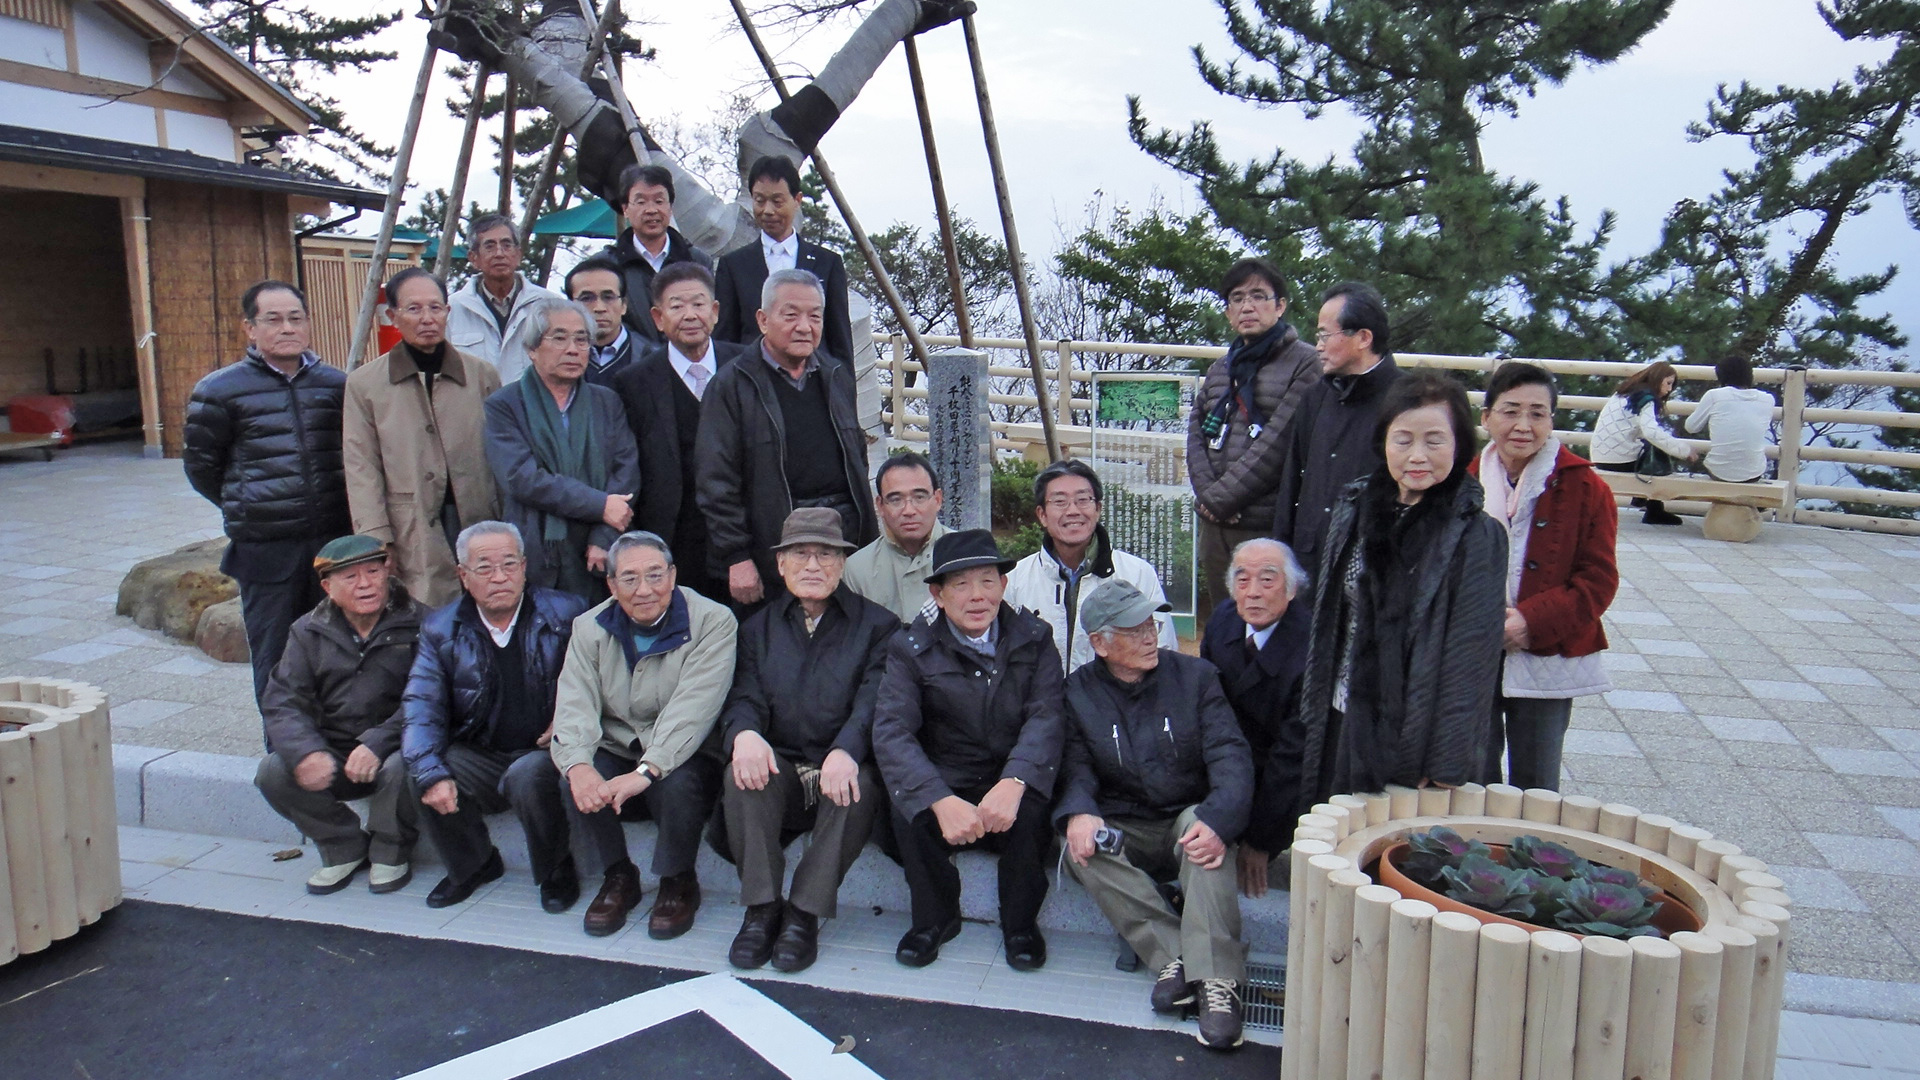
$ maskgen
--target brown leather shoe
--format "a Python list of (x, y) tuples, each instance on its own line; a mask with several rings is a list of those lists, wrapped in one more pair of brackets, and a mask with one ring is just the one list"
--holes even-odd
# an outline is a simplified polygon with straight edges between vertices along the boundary
[(696, 872), (691, 870), (681, 874), (663, 878), (649, 920), (648, 935), (657, 940), (666, 940), (678, 937), (690, 929), (702, 898)]
[(637, 867), (629, 863), (608, 870), (603, 884), (585, 914), (583, 921), (585, 932), (593, 936), (607, 936), (618, 932), (625, 924), (628, 913), (636, 907), (642, 898), (643, 890)]

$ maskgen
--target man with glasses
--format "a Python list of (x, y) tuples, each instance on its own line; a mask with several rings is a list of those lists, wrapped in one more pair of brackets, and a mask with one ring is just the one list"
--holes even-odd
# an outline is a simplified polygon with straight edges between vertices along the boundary
[(1279, 273), (1263, 259), (1247, 258), (1233, 264), (1219, 288), (1235, 338), (1226, 355), (1212, 364), (1198, 389), (1187, 429), (1187, 462), (1199, 520), (1197, 538), (1199, 570), (1195, 611), (1203, 614), (1213, 610), (1235, 546), (1268, 532), (1298, 402), (1321, 375), (1317, 354), (1283, 318), (1288, 306), (1286, 287)]
[(511, 384), (527, 369), (528, 351), (522, 332), (533, 306), (541, 300), (561, 299), (556, 293), (532, 283), (518, 269), (522, 259), (522, 249), (515, 224), (502, 214), (490, 213), (475, 217), (468, 227), (468, 259), (474, 275), (465, 286), (453, 293), (447, 333), (454, 345), (465, 354), (494, 363), (504, 384)]
[(575, 302), (552, 296), (530, 304), (523, 322), (521, 343), (532, 362), (522, 374), (486, 400), (486, 457), (503, 497), (503, 519), (517, 526), (526, 541), (527, 579), (535, 587), (563, 589), (592, 603), (605, 598), (606, 549), (632, 519), (631, 500), (640, 483), (636, 448), (618, 395), (583, 379), (591, 346), (591, 313)]
[(498, 492), (484, 456), (484, 402), (502, 386), (494, 366), (463, 355), (444, 339), (449, 307), (444, 284), (424, 269), (410, 266), (389, 279), (384, 290), (389, 319), (402, 335), (400, 344), (347, 376), (343, 451), (354, 531), (390, 543), (393, 566), (414, 597), (428, 607), (441, 607), (460, 595), (460, 583), (455, 571), (454, 542), (463, 527), (498, 516)]
[(1320, 350), (1321, 380), (1300, 400), (1274, 506), (1273, 536), (1292, 549), (1309, 574), (1319, 574), (1321, 549), (1336, 500), (1345, 485), (1379, 467), (1383, 461), (1375, 430), (1381, 403), (1400, 371), (1391, 356), (1389, 319), (1383, 298), (1371, 285), (1348, 281), (1326, 291), (1318, 313), (1316, 339)]
[[(1100, 519), (1103, 493), (1099, 476), (1083, 460), (1067, 459), (1043, 468), (1034, 480), (1035, 513), (1044, 533), (1041, 548), (1020, 561), (1008, 576), (1006, 599), (1011, 606), (1031, 611), (1052, 627), (1056, 647), (1068, 673), (1095, 658), (1081, 615), (1082, 608), (1102, 580), (1126, 581), (1159, 604), (1165, 604), (1165, 593), (1153, 566), (1137, 556), (1114, 548)], [(1157, 615), (1161, 647), (1177, 650), (1179, 644), (1170, 616)]]
[(635, 336), (629, 332), (624, 320), (627, 310), (624, 281), (617, 264), (602, 256), (594, 256), (581, 262), (568, 272), (564, 285), (566, 296), (586, 307), (593, 319), (592, 327), (593, 343), (585, 377), (589, 382), (611, 387), (617, 374), (631, 365), (635, 354)]
[(311, 352), (311, 327), (305, 297), (294, 285), (269, 279), (247, 288), (240, 301), (248, 343), (244, 359), (203, 376), (192, 390), (185, 421), (183, 464), (192, 489), (220, 508), (229, 541), (220, 569), (238, 582), (257, 702), (261, 701), (294, 621), (315, 607), (322, 594), (311, 566), (320, 548), (351, 530), (341, 448), (346, 375)]
[[(885, 793), (870, 754), (872, 714), (886, 660), (886, 646), (900, 626), (891, 612), (846, 588), (842, 573), (852, 546), (843, 539), (839, 515), (826, 508), (799, 508), (788, 517), (774, 555), (786, 590), (742, 624), (735, 677), (720, 724), (730, 769), (721, 789), (727, 850), (739, 870), (745, 917), (728, 955), (733, 966), (753, 970), (771, 961), (775, 969), (793, 973), (811, 965), (816, 957), (819, 921), (836, 917), (838, 886), (866, 843), (875, 820), (886, 811)], [(784, 902), (785, 846), (803, 832), (811, 835)]]
[(665, 343), (643, 350), (613, 380), (612, 387), (621, 398), (638, 451), (643, 484), (633, 503), (633, 528), (664, 536), (677, 554), (676, 567), (680, 584), (720, 603), (729, 601), (725, 574), (709, 571), (707, 524), (695, 498), (695, 448), (705, 393), (717, 371), (748, 351), (745, 347), (712, 338), (717, 313), (711, 272), (694, 261), (669, 264), (651, 278), (653, 297), (650, 321), (665, 336)]
[(721, 765), (712, 749), (703, 749), (722, 710), (735, 670), (737, 623), (726, 607), (676, 585), (672, 549), (656, 534), (632, 531), (614, 541), (607, 562), (613, 598), (576, 619), (558, 689), (550, 754), (567, 783), (566, 804), (571, 825), (604, 869), (604, 882), (583, 917), (586, 933), (601, 937), (619, 931), (644, 894), (638, 870), (628, 855), (622, 817), (651, 818), (657, 825), (651, 870), (661, 881), (647, 931), (653, 939), (674, 939), (691, 927), (702, 897), (695, 867), (700, 832), (713, 811)]
[(426, 616), (403, 701), (404, 725), (402, 744), (413, 799), (427, 809), (419, 818), (448, 870), (426, 899), (428, 908), (443, 908), (464, 902), (477, 888), (503, 876), (503, 862), (489, 835), (483, 815), (513, 810), (521, 825), (543, 910), (556, 914), (569, 910), (580, 894), (579, 878), (572, 858), (559, 774), (549, 753), (557, 682), (574, 621), (588, 606), (579, 598), (553, 589), (527, 588), (524, 544), (517, 528), (501, 521), (482, 521), (460, 532), (456, 544), (463, 597)]
[(900, 451), (881, 464), (874, 480), (882, 536), (847, 558), (844, 579), (855, 592), (893, 611), (902, 622), (911, 622), (929, 602), (926, 586), (933, 545), (950, 530), (938, 518), (944, 502), (941, 486), (930, 460), (915, 451)]
[(715, 260), (672, 226), (676, 193), (674, 177), (668, 168), (655, 164), (630, 164), (620, 173), (616, 187), (625, 204), (617, 206), (628, 224), (615, 241), (595, 257), (596, 261), (610, 263), (623, 280), (626, 308), (623, 315), (630, 330), (645, 343), (640, 350), (663, 343), (668, 336), (650, 315), (656, 299), (655, 277), (670, 266), (691, 263), (712, 273)]

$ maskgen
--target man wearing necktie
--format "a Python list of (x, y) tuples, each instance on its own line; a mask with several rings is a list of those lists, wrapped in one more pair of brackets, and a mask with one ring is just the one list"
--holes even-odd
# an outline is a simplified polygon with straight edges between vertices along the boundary
[(746, 344), (759, 335), (755, 314), (760, 306), (762, 287), (770, 274), (783, 270), (806, 269), (821, 281), (826, 295), (821, 352), (847, 365), (852, 362), (853, 345), (848, 302), (848, 281), (841, 254), (799, 237), (795, 229), (801, 208), (801, 184), (797, 167), (786, 157), (768, 156), (755, 161), (747, 172), (755, 219), (761, 230), (757, 243), (749, 243), (721, 257), (716, 275), (719, 312), (716, 338)]

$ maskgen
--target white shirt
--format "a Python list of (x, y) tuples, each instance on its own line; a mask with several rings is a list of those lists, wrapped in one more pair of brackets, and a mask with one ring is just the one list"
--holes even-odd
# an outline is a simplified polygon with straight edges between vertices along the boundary
[(498, 648), (505, 648), (511, 639), (519, 617), (525, 605), (525, 600), (523, 596), (512, 617), (504, 629), (497, 629), (482, 615), (480, 621)]
[(1765, 450), (1771, 430), (1774, 399), (1769, 392), (1755, 388), (1738, 388), (1721, 386), (1708, 390), (1685, 423), (1690, 433), (1709, 432), (1712, 443), (1704, 459), (1704, 466), (1713, 477), (1727, 481), (1744, 482), (1760, 478), (1766, 470)]
[(1263, 649), (1272, 636), (1278, 624), (1278, 620), (1264, 628), (1256, 630), (1251, 624), (1245, 624), (1245, 638), (1253, 642), (1255, 649)]
[(656, 272), (663, 268), (670, 252), (671, 246), (670, 242), (663, 241), (660, 252), (656, 255), (648, 250), (636, 234), (632, 239), (632, 245), (638, 255), (647, 261)]
[(783, 240), (776, 241), (769, 235), (763, 232), (761, 236), (763, 255), (769, 274), (782, 270), (793, 269), (796, 265), (798, 236), (796, 231)]
[(665, 352), (674, 369), (688, 389), (698, 400), (701, 396), (701, 391), (696, 385), (696, 381), (690, 373), (690, 369), (695, 362), (705, 366), (708, 381), (717, 373), (712, 339), (708, 338), (704, 355), (690, 359), (682, 353), (678, 342), (669, 342)]
[(591, 361), (596, 368), (603, 368), (617, 357), (623, 344), (627, 341), (628, 331), (624, 323), (620, 324), (619, 335), (609, 344), (605, 346), (592, 346)]

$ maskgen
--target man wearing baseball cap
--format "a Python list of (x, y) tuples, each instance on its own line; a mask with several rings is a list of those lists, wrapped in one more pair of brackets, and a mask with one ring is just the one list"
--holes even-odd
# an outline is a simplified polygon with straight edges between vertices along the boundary
[[(255, 782), (270, 806), (315, 842), (323, 865), (306, 882), (309, 893), (328, 894), (346, 887), (360, 867), (371, 859), (370, 886), (374, 893), (398, 892), (411, 880), (410, 853), (416, 838), (417, 806), (408, 793), (405, 764), (399, 750), (403, 724), (400, 707), (424, 611), (390, 573), (388, 545), (372, 537), (352, 534), (326, 543), (312, 561), (326, 598), (292, 624), (285, 650), (269, 679), (261, 703), (269, 751), (258, 767)], [(368, 798), (369, 812), (365, 826), (347, 801)]]
[[(1149, 999), (1157, 1012), (1177, 1013), (1198, 998), (1199, 1042), (1213, 1049), (1231, 1049), (1242, 1042), (1240, 987), (1245, 983), (1245, 948), (1240, 939), (1236, 860), (1230, 847), (1247, 825), (1253, 792), (1252, 753), (1211, 663), (1158, 646), (1156, 615), (1167, 607), (1124, 580), (1110, 579), (1097, 587), (1081, 611), (1096, 658), (1066, 678), (1067, 735), (1054, 821), (1065, 832), (1070, 873), (1083, 884), (1124, 939), (1158, 974)], [(1177, 915), (1158, 891), (1155, 881), (1177, 877), (1186, 901)]]

